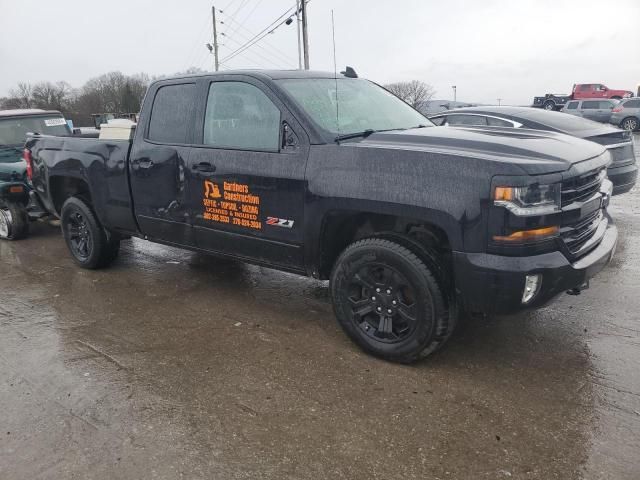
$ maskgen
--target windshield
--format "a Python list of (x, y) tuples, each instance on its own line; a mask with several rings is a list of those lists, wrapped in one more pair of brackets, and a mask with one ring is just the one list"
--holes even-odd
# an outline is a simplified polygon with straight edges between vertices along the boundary
[(277, 81), (294, 99), (319, 127), (335, 135), (342, 135), (370, 130), (381, 130), (402, 129), (433, 125), (428, 119), (389, 92), (369, 81), (362, 79), (337, 78), (339, 102), (336, 106), (336, 79), (324, 78), (322, 79), (285, 79)]
[(64, 118), (59, 116), (26, 116), (22, 117), (16, 117), (4, 119), (0, 118), (0, 146), (5, 145), (23, 145), (26, 139), (26, 133), (31, 132), (57, 136), (63, 136), (70, 135), (71, 132)]

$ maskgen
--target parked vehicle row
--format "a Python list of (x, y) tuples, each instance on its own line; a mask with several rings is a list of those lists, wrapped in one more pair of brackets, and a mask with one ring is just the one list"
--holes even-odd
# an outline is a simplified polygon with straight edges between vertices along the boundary
[(540, 307), (564, 291), (578, 292), (613, 258), (618, 233), (607, 211), (613, 187), (606, 174), (611, 159), (610, 146), (551, 131), (501, 127), (440, 128), (382, 88), (355, 75), (349, 68), (346, 75), (300, 71), (237, 71), (162, 79), (150, 84), (133, 140), (113, 140), (29, 134), (23, 154), (34, 189), (46, 210), (60, 217), (63, 234), (72, 258), (83, 268), (106, 267), (116, 258), (121, 240), (130, 236), (216, 255), (221, 255), (321, 279), (328, 279), (336, 317), (347, 334), (367, 352), (395, 361), (410, 362), (441, 349), (453, 331), (460, 311), (505, 313)]
[(613, 183), (613, 195), (627, 192), (636, 184), (638, 172), (634, 148), (633, 138), (631, 132), (562, 113), (524, 107), (496, 106), (484, 106), (452, 110), (431, 116), (430, 120), (437, 125), (458, 126), (491, 126), (559, 132), (594, 142), (604, 146), (611, 153), (612, 161), (607, 170), (608, 177)]
[(561, 110), (570, 100), (591, 99), (610, 99), (619, 100), (626, 98), (633, 97), (633, 92), (628, 90), (610, 89), (602, 84), (574, 84), (570, 95), (548, 93), (543, 96), (534, 97), (532, 106), (549, 110)]

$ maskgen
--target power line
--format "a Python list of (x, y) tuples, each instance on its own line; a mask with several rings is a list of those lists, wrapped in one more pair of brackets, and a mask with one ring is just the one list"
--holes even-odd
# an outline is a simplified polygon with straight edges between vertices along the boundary
[[(280, 66), (291, 67), (286, 63), (283, 65), (281, 60), (275, 61), (266, 57), (259, 52), (255, 50), (251, 51), (245, 51), (240, 53), (243, 55), (249, 54), (254, 55), (259, 57), (267, 62), (267, 66), (271, 67), (276, 66)], [(230, 38), (226, 38), (229, 40), (237, 44), (237, 45), (241, 45), (241, 43), (237, 41)]]
[[(278, 59), (278, 61), (283, 61), (288, 64), (291, 60), (290, 57), (280, 50), (276, 48), (265, 42), (262, 44), (257, 44), (253, 45), (260, 49), (266, 54)], [(250, 38), (238, 31), (235, 36), (241, 37), (239, 38), (243, 41), (239, 42), (227, 34), (222, 34), (225, 38), (230, 39), (240, 46), (242, 46), (242, 42), (250, 41)], [(253, 33), (249, 32), (252, 37), (255, 35)], [(268, 47), (272, 50), (269, 50), (265, 47)]]
[(261, 40), (267, 35), (271, 33), (281, 26), (287, 21), (282, 19), (289, 16), (295, 11), (295, 5), (286, 11), (270, 24), (261, 31), (252, 39), (241, 47), (237, 49), (226, 57), (222, 59), (222, 62), (228, 61), (243, 51), (252, 46), (256, 43)]
[[(257, 35), (246, 27), (233, 19), (229, 19), (237, 26), (233, 33), (224, 34), (228, 37), (232, 36), (237, 34), (243, 38), (248, 41), (256, 37)], [(278, 48), (267, 41), (258, 46), (266, 49), (267, 47), (288, 61), (288, 55)], [(245, 35), (239, 32), (239, 28), (246, 32), (252, 37), (250, 39)]]

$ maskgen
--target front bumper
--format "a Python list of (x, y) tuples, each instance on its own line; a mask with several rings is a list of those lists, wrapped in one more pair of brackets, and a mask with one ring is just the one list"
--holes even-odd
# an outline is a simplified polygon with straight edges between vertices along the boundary
[[(512, 257), (481, 253), (472, 253), (454, 252), (454, 271), (457, 294), (468, 311), (475, 312), (505, 314), (543, 306), (561, 293), (580, 287), (607, 265), (614, 255), (618, 236), (617, 228), (610, 222), (599, 246), (572, 264), (560, 251), (526, 257)], [(528, 305), (521, 304), (526, 274), (542, 274), (542, 281), (539, 292)]]
[(635, 186), (638, 174), (638, 167), (636, 163), (623, 166), (610, 166), (607, 170), (607, 175), (609, 179), (613, 184), (613, 195), (617, 195), (628, 192), (630, 190)]

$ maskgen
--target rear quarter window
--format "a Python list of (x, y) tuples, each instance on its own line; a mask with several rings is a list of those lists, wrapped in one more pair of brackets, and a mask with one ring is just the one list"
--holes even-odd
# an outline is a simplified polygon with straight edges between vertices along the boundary
[(623, 105), (624, 108), (640, 108), (640, 100), (630, 100), (626, 102)]
[(149, 140), (161, 143), (178, 144), (189, 143), (190, 139), (189, 134), (192, 130), (195, 106), (195, 84), (177, 84), (163, 86), (158, 89), (153, 102), (147, 137)]

